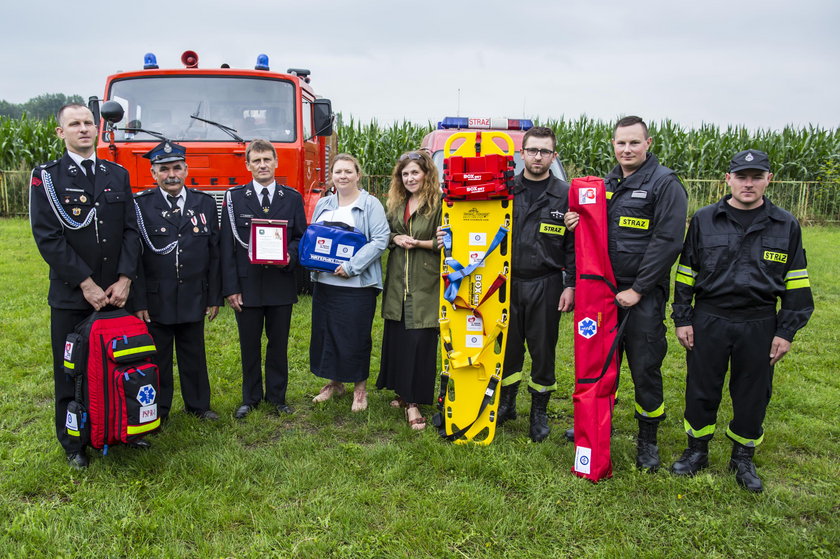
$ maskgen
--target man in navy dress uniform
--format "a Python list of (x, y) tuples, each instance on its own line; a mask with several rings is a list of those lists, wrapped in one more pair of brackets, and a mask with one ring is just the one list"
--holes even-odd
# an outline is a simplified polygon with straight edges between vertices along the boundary
[[(264, 398), (280, 414), (289, 414), (294, 412), (286, 402), (286, 390), (288, 382), (288, 365), (287, 352), (292, 306), (297, 300), (294, 268), (297, 262), (298, 243), (304, 232), (307, 224), (301, 195), (295, 190), (275, 182), (275, 171), (278, 164), (276, 150), (270, 142), (258, 139), (251, 142), (246, 150), (246, 166), (253, 176), (253, 182), (231, 188), (227, 191), (222, 213), (221, 259), (222, 269), (222, 292), (235, 312), (239, 332), (243, 379), (242, 402), (233, 416), (243, 420)], [(248, 256), (251, 222), (255, 218), (286, 220), (289, 263), (285, 266), (252, 264)], [(268, 340), (265, 361), (265, 389), (262, 382), (261, 345), (263, 330)]]
[(183, 146), (165, 140), (143, 156), (152, 161), (151, 172), (158, 187), (136, 194), (135, 201), (140, 212), (139, 227), (143, 243), (140, 271), (131, 304), (137, 316), (149, 323), (149, 329), (157, 347), (157, 360), (160, 376), (159, 414), (163, 419), (167, 417), (171, 408), (174, 390), (173, 371), (173, 345), (176, 350), (181, 391), (186, 412), (206, 420), (215, 420), (219, 417), (210, 407), (210, 387), (206, 359), (203, 318), (214, 320), (222, 303), (219, 264), (219, 230), (215, 200), (207, 193), (185, 187), (188, 170)]
[[(95, 154), (96, 127), (91, 111), (84, 105), (68, 104), (58, 110), (56, 134), (64, 141), (66, 150), (61, 158), (37, 167), (32, 173), (30, 191), (30, 221), (35, 241), (42, 256), (49, 266), (50, 283), (48, 301), (51, 311), (50, 323), (55, 393), (55, 424), (57, 437), (72, 468), (85, 468), (89, 464), (83, 442), (67, 430), (67, 406), (75, 397), (75, 382), (63, 371), (65, 337), (91, 313), (109, 307), (123, 308), (137, 273), (140, 245), (128, 174), (124, 168), (115, 163), (97, 158)], [(150, 444), (141, 439), (130, 446), (145, 448)]]

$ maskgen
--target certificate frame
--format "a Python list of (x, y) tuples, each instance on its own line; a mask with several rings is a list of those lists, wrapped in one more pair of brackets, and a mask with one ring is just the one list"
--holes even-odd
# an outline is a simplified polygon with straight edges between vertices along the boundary
[(271, 219), (252, 219), (248, 247), (248, 256), (251, 264), (276, 265), (285, 265), (289, 264), (288, 239), (288, 221)]

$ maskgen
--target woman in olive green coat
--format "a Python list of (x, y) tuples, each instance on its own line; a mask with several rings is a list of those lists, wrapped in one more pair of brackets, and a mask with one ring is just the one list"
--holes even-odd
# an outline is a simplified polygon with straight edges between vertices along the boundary
[(438, 179), (438, 171), (431, 158), (425, 152), (409, 152), (401, 156), (393, 171), (388, 196), (386, 213), (391, 231), (387, 269), (382, 306), (384, 326), (380, 373), (375, 386), (394, 390), (398, 396), (390, 403), (394, 407), (403, 407), (411, 429), (420, 430), (426, 427), (426, 422), (417, 404), (432, 404), (437, 373), (436, 362), (439, 329), (438, 312), (440, 272), (439, 254), (435, 240), (435, 233), (441, 217), (441, 194)]

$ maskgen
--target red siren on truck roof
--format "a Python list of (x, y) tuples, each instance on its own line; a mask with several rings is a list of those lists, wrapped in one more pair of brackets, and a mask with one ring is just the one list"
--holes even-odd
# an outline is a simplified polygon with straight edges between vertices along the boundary
[(490, 129), (513, 130), (527, 130), (533, 127), (533, 122), (528, 119), (512, 119), (481, 117), (446, 117), (438, 123), (437, 129), (458, 129), (462, 128), (469, 129)]

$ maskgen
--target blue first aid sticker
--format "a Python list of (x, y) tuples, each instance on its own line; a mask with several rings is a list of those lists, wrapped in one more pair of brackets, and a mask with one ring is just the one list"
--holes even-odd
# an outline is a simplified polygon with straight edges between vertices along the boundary
[(586, 317), (578, 322), (577, 327), (578, 334), (582, 336), (587, 339), (592, 338), (597, 332), (597, 322), (590, 318)]

